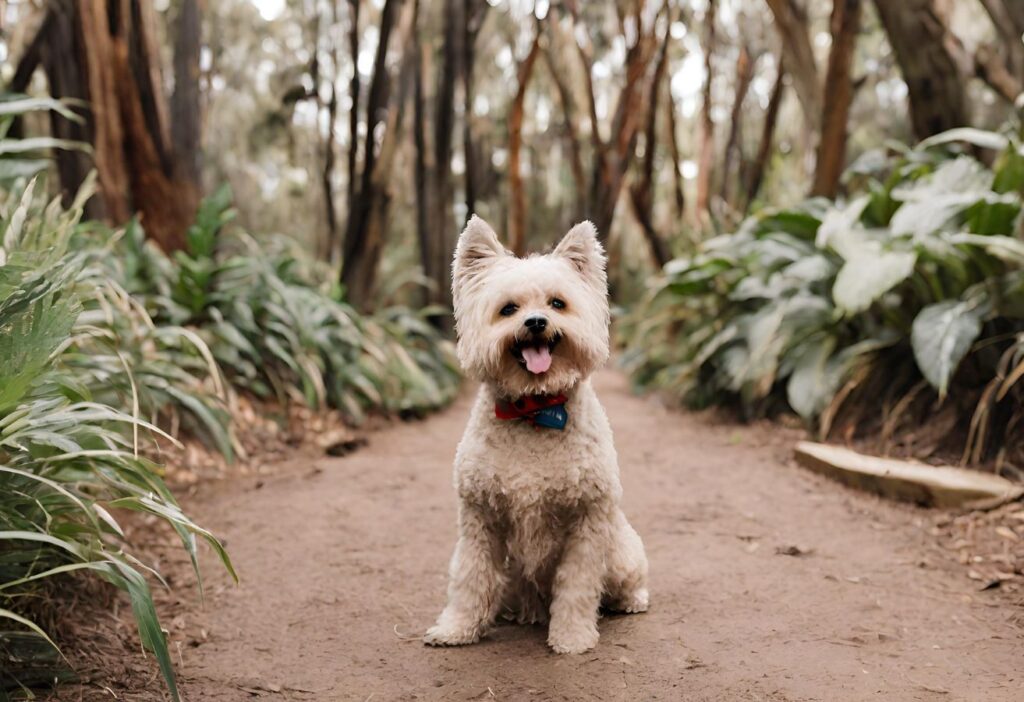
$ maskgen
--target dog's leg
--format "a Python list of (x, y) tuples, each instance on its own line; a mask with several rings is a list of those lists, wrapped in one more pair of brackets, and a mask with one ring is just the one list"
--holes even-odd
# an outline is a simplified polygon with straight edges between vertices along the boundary
[(648, 609), (649, 599), (647, 586), (648, 564), (642, 541), (621, 510), (617, 510), (612, 538), (612, 542), (607, 562), (607, 572), (605, 578), (605, 597), (602, 603), (611, 611), (630, 613), (644, 612)]
[(597, 622), (605, 565), (605, 555), (608, 547), (610, 515), (603, 510), (584, 516), (568, 539), (554, 577), (548, 641), (549, 646), (558, 653), (581, 653), (595, 647), (599, 637)]
[(448, 594), (448, 602), (434, 626), (427, 630), (423, 640), (429, 645), (458, 645), (475, 643), (493, 621), (501, 604), (501, 595), (504, 582), (504, 545), (489, 526), (478, 508), (462, 503), (459, 518), (459, 538), (450, 564)]

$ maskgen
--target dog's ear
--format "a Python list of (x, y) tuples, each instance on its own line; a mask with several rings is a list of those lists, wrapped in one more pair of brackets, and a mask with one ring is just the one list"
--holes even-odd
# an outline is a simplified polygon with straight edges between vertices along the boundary
[(602, 289), (607, 289), (606, 260), (604, 250), (598, 238), (596, 227), (589, 221), (584, 221), (574, 226), (562, 239), (553, 251), (553, 255), (563, 257), (573, 265), (587, 281)]
[(452, 280), (453, 292), (457, 290), (496, 261), (509, 254), (499, 241), (493, 229), (480, 217), (473, 214), (460, 236), (455, 251), (452, 269)]

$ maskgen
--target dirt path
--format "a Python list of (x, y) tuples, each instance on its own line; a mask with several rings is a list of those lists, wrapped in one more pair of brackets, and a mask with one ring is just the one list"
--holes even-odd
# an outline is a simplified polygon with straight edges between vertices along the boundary
[[(596, 382), (614, 427), (622, 467), (626, 511), (646, 542), (651, 564), (652, 609), (648, 614), (603, 619), (599, 648), (579, 657), (559, 657), (547, 651), (543, 629), (502, 625), (480, 645), (456, 649), (426, 649), (418, 639), (443, 605), (446, 566), (454, 538), (455, 502), (450, 482), (450, 463), (468, 411), (468, 396), (439, 416), (372, 434), (369, 447), (348, 457), (292, 467), (257, 488), (254, 479), (221, 485), (189, 507), (226, 540), (244, 581), (239, 588), (228, 586), (211, 562), (207, 568), (213, 582), (204, 608), (186, 614), (180, 624), (192, 639), (180, 649), (183, 690), (187, 701), (266, 698), (304, 700), (1024, 700), (1024, 638), (999, 592), (979, 592), (927, 533), (932, 515), (848, 491), (788, 464), (791, 435), (770, 427), (722, 426), (705, 417), (672, 412), (628, 392), (624, 378), (608, 371)], [(794, 546), (809, 553), (795, 556), (776, 552)]]

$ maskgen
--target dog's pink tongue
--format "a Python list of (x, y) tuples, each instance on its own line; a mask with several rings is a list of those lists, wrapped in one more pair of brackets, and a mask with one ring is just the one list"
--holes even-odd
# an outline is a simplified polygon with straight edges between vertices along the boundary
[(538, 348), (528, 347), (522, 349), (522, 354), (529, 371), (535, 374), (547, 372), (551, 365), (552, 360), (548, 346), (543, 346)]

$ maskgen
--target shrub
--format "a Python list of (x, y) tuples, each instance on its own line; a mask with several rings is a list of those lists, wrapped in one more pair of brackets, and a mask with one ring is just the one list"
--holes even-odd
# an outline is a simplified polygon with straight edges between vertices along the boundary
[[(130, 360), (118, 338), (108, 335), (114, 324), (98, 324), (92, 313), (110, 304), (109, 289), (98, 287), (86, 253), (73, 253), (68, 243), (77, 225), (87, 191), (65, 212), (56, 200), (43, 208), (30, 185), (19, 196), (11, 197), (0, 219), (0, 407), (0, 618), (19, 627), (0, 634), (0, 690), (21, 682), (34, 682), (25, 650), (37, 650), (26, 630), (49, 643), (46, 633), (26, 615), (47, 581), (88, 570), (129, 593), (143, 645), (154, 653), (173, 696), (177, 698), (171, 661), (144, 573), (147, 569), (131, 552), (115, 516), (117, 509), (151, 513), (176, 530), (197, 569), (196, 536), (209, 541), (230, 571), (231, 563), (217, 540), (182, 512), (159, 476), (158, 467), (139, 455), (142, 445), (156, 435), (171, 440), (161, 429), (141, 417), (143, 376), (152, 371)], [(109, 382), (130, 385), (133, 399), (125, 412), (120, 391), (95, 392)], [(197, 379), (187, 374), (167, 384), (181, 389)]]
[(188, 233), (186, 250), (168, 257), (146, 239), (137, 223), (128, 228), (114, 257), (105, 257), (114, 268), (110, 273), (141, 302), (156, 322), (193, 329), (207, 344), (233, 386), (259, 396), (316, 407), (328, 406), (342, 410), (353, 422), (362, 419), (366, 411), (418, 413), (445, 405), (457, 392), (459, 375), (451, 343), (425, 320), (431, 309), (416, 312), (402, 307), (387, 308), (372, 316), (361, 315), (344, 302), (330, 274), (284, 239), (269, 237), (259, 241), (229, 224), (233, 217), (230, 190), (223, 188), (203, 202), (194, 225)]
[[(968, 430), (946, 432), (943, 442), (957, 441), (966, 459), (980, 461), (1020, 416), (1024, 405), (1019, 383), (1024, 371), (1024, 243), (1021, 239), (1021, 193), (1024, 188), (1024, 158), (1017, 135), (958, 129), (910, 147), (869, 153), (852, 166), (846, 178), (852, 194), (846, 201), (811, 200), (794, 209), (765, 211), (746, 220), (736, 232), (707, 241), (695, 257), (670, 261), (657, 285), (621, 325), (625, 348), (622, 362), (639, 386), (665, 389), (691, 405), (737, 403), (749, 417), (789, 407), (828, 435), (842, 417), (846, 434), (874, 431), (891, 438), (901, 425), (917, 425), (938, 411), (950, 429), (966, 426)], [(981, 148), (1000, 150), (993, 169), (970, 155)]]

